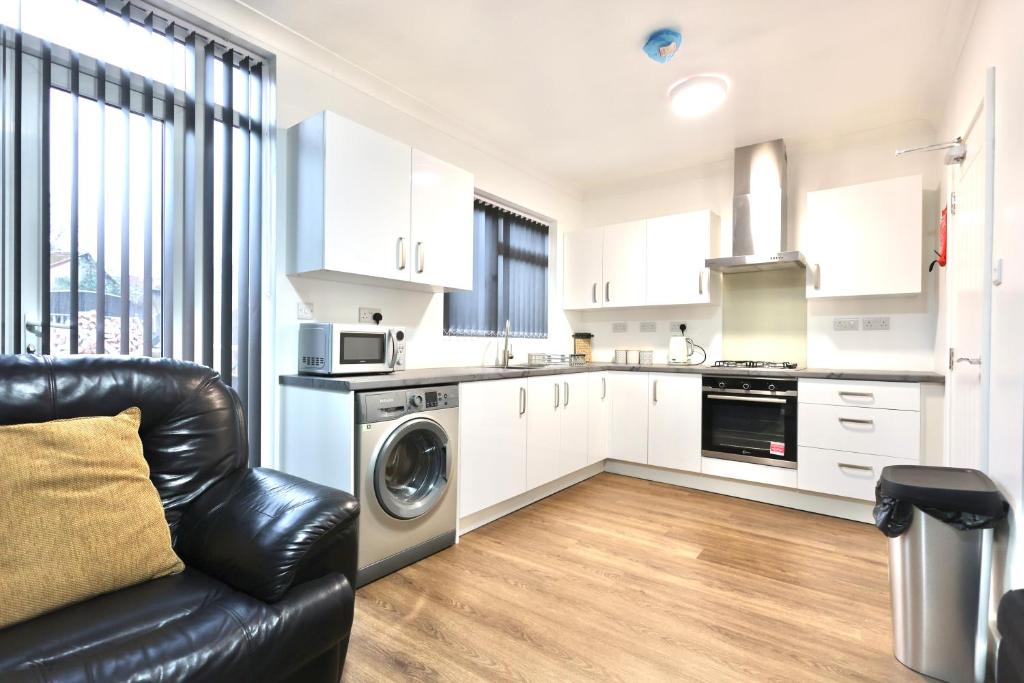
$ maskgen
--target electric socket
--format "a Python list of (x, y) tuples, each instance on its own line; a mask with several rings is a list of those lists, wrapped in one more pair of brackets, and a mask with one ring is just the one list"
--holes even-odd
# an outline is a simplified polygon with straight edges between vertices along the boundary
[(657, 323), (652, 321), (647, 321), (639, 323), (639, 328), (640, 332), (645, 333), (657, 333)]
[(683, 321), (673, 321), (669, 323), (668, 331), (670, 335), (677, 336), (683, 334), (680, 330), (680, 326), (687, 324)]
[(359, 322), (363, 324), (375, 324), (374, 315), (376, 314), (380, 314), (381, 310), (376, 308), (360, 307), (359, 309)]
[(856, 331), (860, 329), (860, 320), (857, 318), (840, 318), (838, 317), (833, 319), (833, 331)]
[(628, 323), (624, 322), (612, 322), (612, 333), (624, 333), (628, 332)]
[(314, 320), (314, 305), (310, 302), (300, 301), (297, 304), (296, 316), (298, 320)]
[(886, 316), (876, 316), (874, 317), (864, 317), (862, 320), (862, 328), (866, 331), (886, 331), (890, 329), (890, 317)]

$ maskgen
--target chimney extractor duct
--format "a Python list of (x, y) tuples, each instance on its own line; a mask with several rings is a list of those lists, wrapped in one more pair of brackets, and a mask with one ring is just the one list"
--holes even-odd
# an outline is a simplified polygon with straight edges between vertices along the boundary
[(734, 154), (734, 179), (732, 256), (706, 260), (706, 267), (719, 272), (742, 272), (791, 267), (806, 267), (806, 261), (799, 251), (785, 251), (787, 238), (787, 159), (784, 141), (780, 139), (737, 148)]

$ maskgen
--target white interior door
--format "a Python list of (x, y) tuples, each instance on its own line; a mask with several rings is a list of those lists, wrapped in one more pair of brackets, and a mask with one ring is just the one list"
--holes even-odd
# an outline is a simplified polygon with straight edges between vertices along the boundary
[(950, 167), (950, 195), (947, 218), (947, 293), (949, 360), (947, 368), (947, 461), (950, 466), (985, 469), (987, 465), (987, 417), (989, 328), (991, 293), (992, 234), (992, 208), (991, 204), (993, 120), (990, 105), (994, 80), (990, 77), (986, 98), (980, 105), (964, 136), (967, 155), (962, 164)]

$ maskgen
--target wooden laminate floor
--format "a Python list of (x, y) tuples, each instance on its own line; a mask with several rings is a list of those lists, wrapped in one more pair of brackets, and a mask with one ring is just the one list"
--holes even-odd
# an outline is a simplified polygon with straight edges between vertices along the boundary
[(604, 473), (464, 536), (458, 545), (358, 590), (355, 622), (343, 681), (445, 680), (602, 681), (920, 681), (892, 657), (885, 539), (873, 526)]

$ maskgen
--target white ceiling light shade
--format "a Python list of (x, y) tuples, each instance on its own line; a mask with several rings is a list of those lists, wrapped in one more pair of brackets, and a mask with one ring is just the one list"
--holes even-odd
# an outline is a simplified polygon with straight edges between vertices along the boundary
[(680, 117), (693, 118), (704, 116), (719, 108), (725, 100), (729, 89), (729, 82), (725, 77), (714, 74), (702, 74), (686, 78), (674, 84), (668, 91), (672, 112)]

